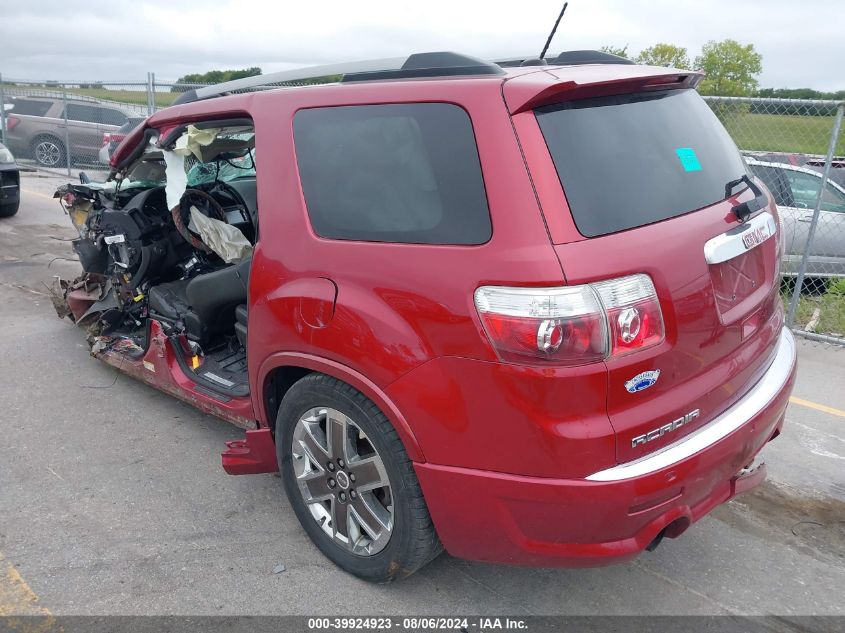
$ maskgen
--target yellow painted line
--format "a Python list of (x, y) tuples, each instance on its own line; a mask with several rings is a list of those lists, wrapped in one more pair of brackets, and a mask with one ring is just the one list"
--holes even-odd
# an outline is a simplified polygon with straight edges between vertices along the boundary
[(15, 567), (6, 561), (0, 552), (0, 616), (3, 620), (3, 625), (9, 630), (21, 633), (63, 633), (63, 628), (59, 625), (49, 609), (38, 604), (38, 597), (26, 582)]
[(790, 397), (790, 402), (802, 406), (824, 412), (833, 415), (845, 418), (845, 411), (810, 401), (795, 397)]
[(45, 198), (51, 200), (55, 200), (52, 194), (48, 195), (43, 193), (21, 188), (21, 194), (25, 193), (29, 195), (33, 195)]

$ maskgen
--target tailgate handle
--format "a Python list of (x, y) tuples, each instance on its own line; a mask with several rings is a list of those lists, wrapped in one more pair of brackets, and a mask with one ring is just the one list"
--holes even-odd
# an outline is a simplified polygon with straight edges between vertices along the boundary
[(799, 220), (800, 222), (804, 222), (808, 223), (812, 222), (813, 218), (813, 214), (808, 214), (810, 215), (805, 215), (800, 217)]
[[(776, 223), (771, 213), (767, 211), (756, 216), (747, 223), (716, 236), (707, 241), (704, 246), (704, 255), (708, 264), (718, 264), (730, 260), (763, 243), (776, 234)], [(746, 235), (755, 239), (746, 241)]]

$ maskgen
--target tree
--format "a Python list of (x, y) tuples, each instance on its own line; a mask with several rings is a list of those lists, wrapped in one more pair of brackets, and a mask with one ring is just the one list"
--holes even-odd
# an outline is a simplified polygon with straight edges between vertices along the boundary
[(628, 44), (623, 47), (615, 47), (611, 45), (606, 45), (601, 47), (600, 50), (604, 52), (618, 56), (624, 58), (628, 58), (627, 50)]
[(845, 90), (830, 92), (820, 91), (808, 88), (763, 88), (758, 91), (756, 96), (763, 97), (798, 99), (815, 99), (840, 101), (845, 100)]
[(685, 48), (666, 43), (659, 43), (641, 51), (636, 60), (640, 64), (688, 69), (690, 68), (690, 61)]
[(214, 70), (203, 73), (188, 74), (178, 79), (176, 83), (209, 83), (213, 84), (252, 76), (261, 75), (262, 71), (260, 67), (253, 67), (239, 70)]
[(754, 94), (758, 86), (757, 77), (762, 71), (762, 56), (755, 51), (753, 44), (743, 45), (731, 38), (720, 42), (710, 40), (703, 46), (701, 55), (695, 59), (695, 69), (703, 71), (706, 75), (698, 88), (701, 93), (707, 95), (734, 96), (749, 96)]

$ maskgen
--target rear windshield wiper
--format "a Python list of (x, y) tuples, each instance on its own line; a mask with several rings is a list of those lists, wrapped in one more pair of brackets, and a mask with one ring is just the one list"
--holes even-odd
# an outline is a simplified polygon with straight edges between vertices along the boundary
[(764, 192), (758, 187), (754, 181), (748, 174), (744, 174), (743, 176), (735, 180), (728, 182), (725, 187), (725, 198), (730, 197), (734, 188), (743, 183), (747, 184), (749, 188), (756, 197), (752, 200), (735, 205), (732, 209), (733, 212), (741, 223), (745, 223), (753, 213), (767, 205), (768, 199)]

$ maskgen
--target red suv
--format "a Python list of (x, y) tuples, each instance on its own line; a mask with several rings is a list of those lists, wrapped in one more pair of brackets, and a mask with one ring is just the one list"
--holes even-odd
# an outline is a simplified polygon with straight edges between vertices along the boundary
[[(386, 581), (412, 574), (444, 549), (461, 558), (526, 565), (592, 566), (627, 560), (682, 532), (714, 507), (762, 481), (766, 471), (755, 457), (780, 432), (796, 369), (795, 341), (783, 326), (778, 267), (783, 248), (776, 207), (762, 185), (752, 177), (728, 134), (695, 90), (699, 73), (635, 65), (600, 53), (580, 52), (510, 68), (451, 53), (416, 54), (406, 59), (303, 69), (196, 90), (140, 125), (115, 151), (108, 184), (63, 186), (59, 193), (81, 235), (74, 245), (86, 272), (57, 288), (59, 311), (88, 327), (95, 357), (248, 430), (223, 453), (223, 466), (231, 475), (280, 471), (290, 504), (315, 544), (340, 567), (367, 580)], [(334, 84), (254, 90), (258, 85), (342, 74)]]

